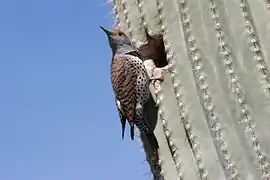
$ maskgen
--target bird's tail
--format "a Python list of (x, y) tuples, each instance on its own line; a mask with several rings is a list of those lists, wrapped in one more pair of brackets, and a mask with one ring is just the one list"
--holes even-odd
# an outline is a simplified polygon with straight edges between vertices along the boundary
[(153, 149), (153, 150), (157, 150), (159, 147), (157, 139), (153, 132), (149, 132), (145, 134), (150, 144)]
[(130, 134), (131, 140), (134, 140), (134, 124), (130, 123)]
[(120, 121), (121, 119), (122, 129), (122, 139), (124, 139), (125, 127), (126, 123), (126, 119), (122, 117), (121, 117)]
[[(137, 127), (139, 128), (140, 132), (144, 134), (146, 137), (149, 143), (153, 150), (154, 151), (156, 151), (159, 147), (157, 139), (154, 133), (150, 128), (148, 124), (147, 125), (146, 121), (142, 121), (139, 123), (137, 123)], [(142, 122), (144, 123), (141, 123)]]

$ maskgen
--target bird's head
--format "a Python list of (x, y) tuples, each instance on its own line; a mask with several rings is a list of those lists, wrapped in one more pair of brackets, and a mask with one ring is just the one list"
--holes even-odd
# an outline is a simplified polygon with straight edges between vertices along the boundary
[(159, 34), (149, 35), (148, 30), (149, 29), (145, 28), (145, 32), (148, 44), (153, 47), (159, 48), (158, 47), (164, 46), (164, 43), (162, 34)]
[(139, 48), (139, 53), (141, 56), (143, 60), (152, 59), (157, 67), (162, 67), (167, 65), (167, 55), (166, 55), (164, 43), (162, 34), (159, 34), (149, 35), (148, 30), (149, 29), (145, 28), (145, 32), (147, 40), (147, 44), (145, 44), (140, 47)]
[(118, 28), (116, 28), (110, 31), (110, 30), (103, 28), (105, 27), (100, 26), (100, 27), (106, 34), (108, 38), (109, 43), (111, 48), (114, 53), (118, 51), (118, 53), (125, 53), (133, 51), (135, 51), (135, 49), (132, 43), (127, 35), (122, 31)]

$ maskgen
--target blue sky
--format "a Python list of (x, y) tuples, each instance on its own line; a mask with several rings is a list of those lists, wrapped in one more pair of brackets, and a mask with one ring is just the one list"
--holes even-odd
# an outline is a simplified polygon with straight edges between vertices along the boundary
[(0, 180), (105, 180), (109, 179), (116, 180), (146, 180), (151, 178), (147, 175), (143, 175), (149, 170), (147, 163), (143, 162), (145, 154), (141, 151), (138, 141), (130, 141), (128, 129), (125, 140), (121, 140), (121, 127), (114, 104), (110, 81), (109, 72), (111, 52), (105, 35), (98, 27), (102, 25), (108, 28), (112, 26), (112, 20), (108, 15), (111, 10), (110, 5), (106, 5), (105, 1), (97, 0), (8, 0), (0, 2), (0, 134)]

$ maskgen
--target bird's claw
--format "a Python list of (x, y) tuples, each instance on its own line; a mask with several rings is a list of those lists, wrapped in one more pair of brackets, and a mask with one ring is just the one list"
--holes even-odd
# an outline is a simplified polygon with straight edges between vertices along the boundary
[(160, 68), (155, 68), (153, 71), (152, 77), (150, 79), (151, 82), (155, 83), (156, 81), (160, 81), (160, 82), (164, 81), (164, 73), (166, 73), (170, 71), (172, 67), (171, 63), (170, 65), (169, 63), (167, 66)]

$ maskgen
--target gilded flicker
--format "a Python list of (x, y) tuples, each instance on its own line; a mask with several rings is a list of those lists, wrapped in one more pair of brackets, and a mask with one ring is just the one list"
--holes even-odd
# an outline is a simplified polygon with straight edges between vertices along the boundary
[(147, 39), (147, 43), (139, 47), (138, 52), (141, 58), (145, 63), (144, 62), (145, 67), (147, 67), (148, 74), (151, 78), (152, 81), (153, 79), (153, 83), (155, 86), (155, 82), (159, 79), (158, 84), (164, 80), (164, 73), (165, 73), (171, 70), (172, 66), (171, 64), (168, 64), (167, 59), (167, 55), (165, 49), (163, 38), (164, 37), (160, 34), (149, 35), (148, 30), (149, 29), (145, 28), (146, 37)]
[[(135, 48), (126, 34), (119, 29), (115, 29), (110, 31), (102, 27), (100, 27), (106, 34), (108, 38), (109, 43), (112, 50), (111, 73), (111, 81), (116, 100), (117, 107), (120, 117), (122, 125), (122, 138), (125, 125), (125, 119), (127, 119), (132, 128), (135, 124), (140, 131), (140, 132), (145, 134), (150, 144), (154, 149), (158, 148), (158, 143), (153, 131), (148, 124), (144, 112), (144, 104), (148, 101), (150, 94), (149, 87), (150, 79), (144, 66), (143, 62)], [(134, 137), (134, 130), (135, 129), (131, 129), (131, 131)]]
[(164, 42), (163, 40), (163, 36), (160, 34), (149, 35), (148, 30), (149, 29), (145, 28), (145, 32), (147, 41), (147, 43), (139, 47), (138, 51), (142, 60), (144, 61), (150, 59), (152, 59), (154, 62), (156, 67), (159, 68), (165, 67), (168, 65), (167, 60), (167, 56), (165, 50)]

